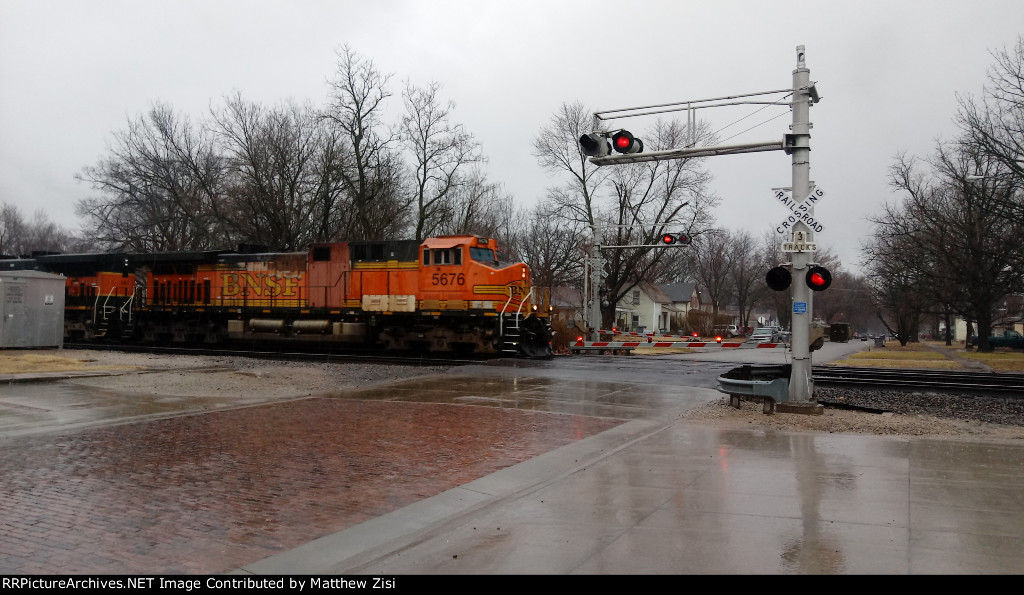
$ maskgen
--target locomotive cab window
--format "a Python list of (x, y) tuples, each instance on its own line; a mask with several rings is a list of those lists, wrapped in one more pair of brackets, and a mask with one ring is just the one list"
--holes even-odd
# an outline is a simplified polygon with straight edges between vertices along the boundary
[(470, 247), (470, 255), (472, 260), (489, 264), (496, 264), (497, 260), (494, 249)]
[(451, 249), (424, 249), (423, 261), (424, 265), (447, 265), (451, 264), (462, 265), (461, 248), (453, 248)]

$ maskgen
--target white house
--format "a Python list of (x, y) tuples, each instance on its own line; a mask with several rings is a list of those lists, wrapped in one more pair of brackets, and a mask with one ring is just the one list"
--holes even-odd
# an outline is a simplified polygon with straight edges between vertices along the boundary
[(642, 282), (636, 286), (622, 299), (618, 303), (616, 309), (616, 327), (621, 331), (636, 332), (666, 330), (670, 328), (671, 316), (679, 311), (672, 304), (671, 299), (655, 284)]

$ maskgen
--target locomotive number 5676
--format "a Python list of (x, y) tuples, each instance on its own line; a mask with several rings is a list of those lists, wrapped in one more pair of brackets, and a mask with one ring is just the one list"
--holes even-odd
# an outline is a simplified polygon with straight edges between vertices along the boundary
[(435, 273), (432, 274), (432, 284), (436, 286), (442, 286), (457, 285), (461, 286), (465, 284), (465, 277), (463, 273)]

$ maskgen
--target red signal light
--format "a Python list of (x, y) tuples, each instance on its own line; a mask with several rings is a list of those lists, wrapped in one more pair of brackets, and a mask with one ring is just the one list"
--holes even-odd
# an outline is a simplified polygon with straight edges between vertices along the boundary
[(717, 336), (716, 335), (715, 340), (717, 343), (721, 343), (723, 339), (722, 338), (721, 336)]
[(832, 279), (831, 273), (826, 268), (818, 266), (812, 266), (807, 272), (805, 279), (807, 286), (814, 291), (822, 291), (826, 289), (830, 286)]
[(678, 233), (663, 233), (661, 240), (663, 245), (673, 245), (678, 244), (684, 246), (688, 245), (693, 241), (690, 235), (684, 232)]
[(615, 151), (625, 154), (634, 153), (639, 153), (643, 151), (643, 143), (640, 139), (636, 138), (629, 132), (625, 130), (621, 130), (612, 136), (612, 143)]

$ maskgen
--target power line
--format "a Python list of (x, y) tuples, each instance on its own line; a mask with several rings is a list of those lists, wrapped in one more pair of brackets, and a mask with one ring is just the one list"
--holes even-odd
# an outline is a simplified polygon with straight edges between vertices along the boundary
[(788, 114), (783, 113), (768, 119), (753, 126), (724, 139), (722, 140), (725, 141), (745, 133), (769, 122), (780, 117), (787, 115)]
[[(734, 125), (746, 119), (751, 117), (773, 105), (780, 105), (777, 103), (770, 103), (718, 129), (714, 134), (717, 134)], [(724, 139), (722, 139), (723, 142), (740, 135), (786, 114), (784, 113), (777, 116), (773, 117), (745, 130)], [(783, 96), (780, 100), (792, 96), (792, 91)]]

